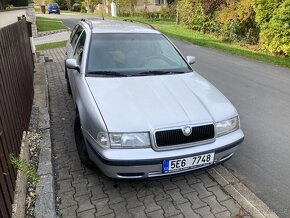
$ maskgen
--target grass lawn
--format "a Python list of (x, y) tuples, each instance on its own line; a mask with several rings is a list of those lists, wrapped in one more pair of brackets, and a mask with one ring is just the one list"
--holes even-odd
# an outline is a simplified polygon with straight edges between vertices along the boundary
[(36, 45), (36, 50), (39, 51), (47, 49), (55, 48), (60, 47), (65, 47), (67, 42), (66, 40), (64, 41), (56, 42), (44, 44), (38, 45)]
[(154, 26), (158, 30), (168, 36), (187, 41), (200, 46), (211, 48), (231, 54), (236, 55), (254, 60), (260, 61), (277, 65), (290, 68), (290, 58), (280, 57), (282, 56), (276, 56), (269, 54), (252, 50), (248, 48), (244, 47), (231, 43), (225, 42), (211, 35), (204, 34), (194, 31), (185, 28), (179, 25), (176, 25), (174, 21), (165, 21), (153, 19), (147, 19), (135, 17), (129, 18), (119, 17), (118, 20), (129, 19), (135, 20), (148, 23)]
[(290, 59), (285, 57), (277, 56), (251, 50), (244, 47), (240, 46), (230, 43), (225, 42), (212, 36), (208, 35), (201, 34), (201, 33), (189, 30), (177, 25), (154, 25), (157, 29), (167, 35), (172, 37), (190, 42), (194, 44), (202, 46), (219, 50), (227, 53), (236, 55), (259, 61), (265, 62), (281, 66), (290, 68)]
[(57, 19), (51, 18), (40, 17), (36, 17), (36, 21), (37, 29), (38, 32), (49, 31), (63, 29), (67, 29), (67, 28), (62, 22)]

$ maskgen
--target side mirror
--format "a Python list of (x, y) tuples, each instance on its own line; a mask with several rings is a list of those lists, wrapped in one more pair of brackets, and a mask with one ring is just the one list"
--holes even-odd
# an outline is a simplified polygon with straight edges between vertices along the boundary
[(190, 63), (190, 65), (195, 63), (196, 62), (196, 58), (193, 56), (186, 56), (186, 58), (189, 65)]
[(66, 67), (69, 69), (73, 69), (79, 71), (80, 71), (80, 66), (78, 65), (76, 60), (74, 59), (67, 59), (65, 63), (66, 63)]

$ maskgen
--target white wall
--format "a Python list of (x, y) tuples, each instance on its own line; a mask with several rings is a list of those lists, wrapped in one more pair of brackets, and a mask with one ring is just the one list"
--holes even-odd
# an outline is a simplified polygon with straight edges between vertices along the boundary
[(0, 28), (1, 28), (8, 25), (13, 23), (16, 22), (17, 22), (17, 17), (20, 16), (24, 15), (27, 16), (26, 13), (26, 8), (23, 8), (15, 10), (1, 11), (0, 14)]

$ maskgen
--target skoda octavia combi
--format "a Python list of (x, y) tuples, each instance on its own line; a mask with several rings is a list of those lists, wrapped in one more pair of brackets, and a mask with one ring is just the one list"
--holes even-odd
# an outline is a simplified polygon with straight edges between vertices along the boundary
[(130, 179), (161, 177), (200, 169), (216, 165), (230, 158), (244, 138), (244, 134), (240, 128), (240, 120), (236, 109), (226, 97), (210, 83), (191, 68), (196, 59), (192, 56), (184, 57), (167, 37), (150, 26), (133, 22), (102, 20), (82, 20), (73, 29), (66, 48), (67, 58), (65, 62), (65, 70), (68, 92), (72, 94), (76, 113), (74, 125), (76, 146), (81, 160), (87, 167), (97, 167), (106, 175), (111, 178)]

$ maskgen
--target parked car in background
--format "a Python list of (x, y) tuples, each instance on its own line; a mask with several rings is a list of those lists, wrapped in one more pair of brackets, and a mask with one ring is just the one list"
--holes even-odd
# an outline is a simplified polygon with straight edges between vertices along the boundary
[(56, 3), (50, 3), (48, 6), (48, 12), (49, 14), (54, 13), (60, 14), (60, 8), (58, 4)]
[(191, 56), (183, 57), (171, 41), (161, 33), (147, 25), (142, 25), (131, 22), (102, 20), (82, 20), (72, 31), (70, 38), (66, 47), (67, 58), (65, 64), (65, 71), (68, 91), (73, 97), (76, 114), (74, 126), (76, 146), (81, 160), (87, 167), (97, 167), (106, 175), (113, 178), (130, 179), (161, 177), (191, 171), (216, 165), (232, 157), (238, 146), (244, 140), (244, 135), (240, 127), (240, 121), (236, 109), (224, 95), (205, 79), (192, 69), (190, 65), (195, 62), (195, 58)]

